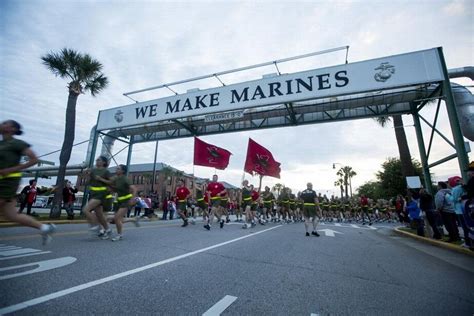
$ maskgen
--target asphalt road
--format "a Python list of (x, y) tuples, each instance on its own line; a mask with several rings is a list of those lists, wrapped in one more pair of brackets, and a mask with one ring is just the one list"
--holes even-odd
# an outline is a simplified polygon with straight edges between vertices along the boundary
[(178, 221), (145, 222), (139, 229), (127, 223), (123, 241), (115, 242), (93, 238), (86, 231), (87, 225), (61, 225), (52, 243), (44, 248), (34, 230), (27, 228), (0, 228), (0, 314), (10, 312), (21, 315), (145, 314), (166, 315), (239, 315), (472, 315), (474, 311), (474, 258), (394, 235), (390, 225), (377, 225), (373, 228), (344, 224), (338, 227), (333, 224), (319, 225), (321, 237), (304, 237), (304, 224), (275, 225), (271, 224), (246, 230), (233, 223), (219, 229), (216, 224), (211, 231), (204, 230), (201, 224), (181, 228)]

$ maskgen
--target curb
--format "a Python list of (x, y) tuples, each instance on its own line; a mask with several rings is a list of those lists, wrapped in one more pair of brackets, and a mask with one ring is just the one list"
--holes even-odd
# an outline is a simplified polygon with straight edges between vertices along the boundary
[(459, 246), (444, 242), (429, 238), (419, 236), (415, 234), (400, 230), (399, 227), (398, 227), (393, 230), (400, 235), (407, 236), (411, 238), (416, 239), (420, 241), (426, 242), (435, 246), (447, 249), (468, 255), (474, 257), (474, 251), (472, 251), (468, 249), (463, 248)]

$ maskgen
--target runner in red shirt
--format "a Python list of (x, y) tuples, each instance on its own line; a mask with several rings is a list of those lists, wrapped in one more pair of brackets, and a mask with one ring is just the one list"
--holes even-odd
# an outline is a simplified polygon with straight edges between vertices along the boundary
[(211, 209), (209, 218), (209, 222), (204, 226), (207, 230), (210, 230), (210, 227), (213, 221), (214, 215), (216, 216), (221, 228), (223, 228), (224, 224), (224, 219), (221, 220), (222, 213), (220, 205), (221, 196), (224, 196), (228, 193), (222, 183), (218, 182), (218, 175), (213, 175), (212, 183), (211, 181), (207, 187), (207, 191), (210, 197), (210, 203)]
[(188, 225), (187, 212), (187, 199), (191, 197), (191, 193), (188, 188), (184, 185), (184, 182), (181, 178), (178, 182), (178, 185), (176, 189), (177, 205), (177, 209), (179, 216), (182, 218), (183, 222), (182, 228)]

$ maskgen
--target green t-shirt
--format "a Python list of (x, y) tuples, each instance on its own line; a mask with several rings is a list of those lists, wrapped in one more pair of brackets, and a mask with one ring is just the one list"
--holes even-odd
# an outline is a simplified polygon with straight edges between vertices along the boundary
[(105, 168), (93, 168), (91, 172), (91, 176), (90, 178), (89, 185), (93, 187), (101, 187), (106, 186), (106, 184), (94, 178), (97, 176), (99, 176), (105, 179), (110, 179), (110, 172)]
[(251, 200), (251, 192), (248, 188), (244, 187), (243, 189), (242, 187), (242, 199), (243, 201), (247, 201)]
[(303, 201), (305, 203), (315, 203), (315, 199), (317, 198), (316, 192), (313, 190), (306, 189), (301, 193), (300, 197)]
[(267, 204), (273, 201), (274, 199), (274, 195), (270, 192), (265, 192), (262, 194), (263, 196), (264, 203), (268, 203)]
[(118, 197), (127, 196), (130, 192), (130, 182), (127, 176), (123, 175), (114, 178), (113, 182), (113, 186), (115, 190), (117, 193)]
[(0, 169), (3, 169), (13, 167), (19, 164), (21, 159), (22, 154), (24, 150), (31, 146), (27, 143), (18, 139), (13, 138), (8, 140), (0, 140)]

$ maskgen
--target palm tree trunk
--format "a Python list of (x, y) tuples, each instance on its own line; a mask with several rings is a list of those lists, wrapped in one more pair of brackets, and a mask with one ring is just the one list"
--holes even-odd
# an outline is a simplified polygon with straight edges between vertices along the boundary
[(57, 178), (55, 192), (50, 213), (50, 218), (59, 218), (61, 213), (62, 195), (63, 190), (64, 186), (64, 181), (66, 170), (67, 165), (70, 159), (71, 154), (75, 135), (76, 102), (77, 103), (78, 94), (70, 89), (68, 99), (66, 111), (66, 115), (65, 134), (63, 144), (61, 149), (60, 158), (60, 163)]
[(412, 164), (412, 160), (405, 132), (403, 124), (402, 115), (394, 115), (393, 118), (395, 132), (402, 168), (402, 174), (404, 178), (408, 176), (414, 176), (415, 174), (414, 168)]

